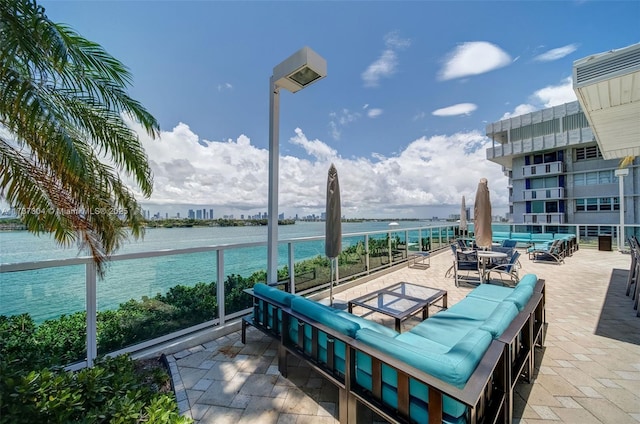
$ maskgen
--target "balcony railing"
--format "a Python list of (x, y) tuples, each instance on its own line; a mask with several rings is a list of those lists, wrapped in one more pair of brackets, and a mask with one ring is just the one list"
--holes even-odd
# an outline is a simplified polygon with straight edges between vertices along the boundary
[(565, 167), (563, 162), (557, 161), (558, 162), (542, 163), (544, 164), (527, 165), (523, 166), (523, 175), (525, 178), (532, 177), (547, 176), (560, 174), (565, 172)]
[(534, 189), (523, 191), (523, 199), (520, 199), (525, 201), (536, 200), (543, 200), (564, 199), (565, 195), (565, 189), (562, 187), (558, 187), (554, 188)]
[(566, 219), (565, 213), (524, 213), (524, 224), (564, 224)]

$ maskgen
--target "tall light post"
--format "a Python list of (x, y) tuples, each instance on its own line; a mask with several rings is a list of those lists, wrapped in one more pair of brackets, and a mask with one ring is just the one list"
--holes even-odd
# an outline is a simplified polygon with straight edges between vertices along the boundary
[(278, 253), (278, 186), (279, 164), (279, 93), (282, 88), (294, 93), (325, 77), (327, 73), (326, 60), (308, 47), (303, 47), (274, 68), (269, 84), (269, 111), (270, 115), (269, 128), (269, 173), (268, 210), (267, 283), (277, 283)]
[(615, 170), (615, 176), (618, 177), (619, 183), (619, 198), (620, 228), (618, 235), (618, 251), (624, 250), (624, 237), (625, 233), (624, 226), (624, 177), (629, 174), (629, 168), (624, 168)]

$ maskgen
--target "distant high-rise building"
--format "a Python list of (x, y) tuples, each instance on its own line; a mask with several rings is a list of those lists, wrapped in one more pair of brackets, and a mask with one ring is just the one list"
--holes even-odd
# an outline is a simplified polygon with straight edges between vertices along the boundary
[(180, 214), (179, 211), (176, 215), (177, 218), (180, 219)]
[(280, 220), (284, 220), (284, 213), (280, 213), (278, 216), (279, 221)]
[(209, 219), (214, 219), (214, 217), (213, 208), (209, 209)]
[(203, 210), (199, 209), (197, 210), (196, 211), (196, 219), (201, 219), (199, 220), (203, 219), (202, 214)]
[(195, 211), (193, 209), (189, 209), (188, 212), (188, 218), (191, 219), (195, 219), (196, 217)]

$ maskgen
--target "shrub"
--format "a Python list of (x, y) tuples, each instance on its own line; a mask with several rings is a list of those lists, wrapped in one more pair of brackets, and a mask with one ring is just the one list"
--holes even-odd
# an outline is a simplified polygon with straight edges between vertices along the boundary
[(7, 365), (4, 360), (0, 358), (0, 369), (2, 377), (0, 381), (0, 423), (61, 423), (72, 422), (95, 423), (190, 423), (190, 419), (179, 415), (175, 399), (171, 396), (155, 392), (143, 383), (135, 371), (133, 362), (127, 355), (97, 361), (95, 366), (75, 372), (67, 372), (60, 369), (45, 369), (23, 373)]

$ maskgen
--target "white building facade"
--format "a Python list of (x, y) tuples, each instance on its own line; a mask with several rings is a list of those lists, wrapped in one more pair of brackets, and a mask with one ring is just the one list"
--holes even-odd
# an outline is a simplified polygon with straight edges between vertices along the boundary
[[(551, 226), (555, 224), (577, 224), (612, 225), (612, 233), (620, 217), (620, 194), (618, 177), (614, 174), (619, 165), (620, 159), (604, 160), (592, 131), (578, 101), (514, 117), (486, 125), (486, 135), (493, 140), (493, 147), (487, 149), (487, 159), (500, 165), (509, 177), (509, 221), (515, 224), (523, 224)], [(629, 167), (629, 172), (624, 181), (624, 205), (625, 223), (637, 225), (640, 221), (640, 171), (637, 157)]]

